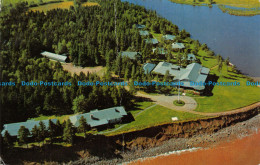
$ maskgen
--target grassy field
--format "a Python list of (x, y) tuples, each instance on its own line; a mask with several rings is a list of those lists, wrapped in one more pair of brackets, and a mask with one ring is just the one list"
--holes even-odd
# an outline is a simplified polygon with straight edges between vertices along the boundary
[(58, 116), (52, 115), (54, 116), (42, 116), (35, 118), (32, 119), (36, 121), (42, 120), (57, 119), (62, 123), (63, 122), (69, 119), (70, 116), (73, 116), (71, 115), (66, 115)]
[(195, 98), (198, 104), (196, 111), (205, 112), (221, 112), (230, 110), (246, 106), (256, 102), (260, 101), (260, 88), (255, 86), (247, 86), (246, 83), (247, 79), (242, 75), (233, 73), (231, 72), (227, 72), (227, 70), (226, 66), (224, 66), (220, 74), (215, 67), (211, 72), (212, 73), (216, 73), (219, 77), (218, 82), (233, 82), (237, 81), (242, 85), (238, 86), (215, 86), (213, 89), (213, 96), (205, 97), (201, 97)]
[(15, 4), (21, 2), (28, 2), (29, 5), (34, 4), (45, 3), (54, 2), (58, 2), (61, 0), (42, 0), (40, 3), (40, 0), (2, 0), (2, 4), (5, 6), (11, 4)]
[[(260, 9), (259, 11), (260, 5), (260, 4), (259, 0), (212, 0), (212, 3), (210, 3), (210, 0), (171, 0), (172, 2), (184, 4), (200, 6), (201, 5), (207, 5), (211, 6), (211, 4), (217, 4), (222, 11), (225, 12), (226, 12), (232, 15), (247, 16), (256, 15), (260, 14)], [(227, 6), (239, 8), (237, 9), (231, 9)], [(250, 10), (245, 10), (244, 8), (248, 9)]]
[[(71, 5), (72, 6), (74, 5), (73, 1), (67, 1), (65, 2), (55, 3), (45, 4), (47, 5), (42, 5), (35, 7), (30, 8), (31, 11), (41, 11), (45, 12), (49, 10), (60, 8), (61, 9), (69, 9)], [(87, 3), (83, 3), (82, 6), (93, 6), (98, 5), (98, 3), (90, 2), (85, 2)]]
[(114, 132), (106, 134), (106, 135), (110, 135), (119, 134), (125, 132), (129, 132), (146, 128), (157, 125), (161, 124), (166, 123), (172, 122), (171, 117), (178, 117), (179, 120), (186, 120), (193, 119), (202, 118), (202, 116), (189, 113), (185, 112), (178, 112), (159, 105), (157, 105), (153, 107), (142, 113), (141, 113), (135, 117), (135, 121), (134, 121), (130, 123), (118, 130)]
[(154, 32), (149, 32), (154, 36), (152, 37), (156, 38), (160, 43), (163, 35), (163, 34), (156, 33)]

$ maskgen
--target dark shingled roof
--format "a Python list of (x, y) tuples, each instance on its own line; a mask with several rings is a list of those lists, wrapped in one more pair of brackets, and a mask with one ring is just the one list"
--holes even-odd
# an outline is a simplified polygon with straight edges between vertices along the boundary
[(88, 113), (81, 114), (72, 116), (71, 115), (70, 119), (73, 125), (77, 127), (79, 126), (79, 121), (82, 116), (86, 119), (88, 125), (92, 126), (90, 127), (95, 127), (103, 125), (110, 124), (108, 123), (112, 120), (122, 119), (121, 118), (127, 115), (126, 111), (125, 111), (124, 107), (120, 106), (118, 107), (114, 107), (101, 110), (93, 110)]

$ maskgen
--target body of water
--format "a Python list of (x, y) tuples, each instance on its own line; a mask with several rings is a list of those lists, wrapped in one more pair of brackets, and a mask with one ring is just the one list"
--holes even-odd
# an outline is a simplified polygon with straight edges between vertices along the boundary
[(181, 152), (180, 154), (176, 154), (164, 155), (153, 158), (148, 158), (136, 161), (129, 163), (131, 165), (156, 165), (160, 164), (169, 165), (173, 164), (188, 165), (194, 164), (195, 165), (199, 164), (200, 165), (222, 165), (220, 164), (228, 165), (232, 164), (233, 165), (256, 165), (260, 163), (260, 141), (259, 143), (260, 135), (260, 131), (259, 133), (241, 139), (230, 142), (220, 144), (213, 148), (197, 150), (190, 152), (192, 151)]
[(260, 15), (253, 16), (249, 17), (241, 16), (235, 16), (224, 13), (216, 6), (212, 8), (205, 6), (193, 6), (189, 5), (177, 4), (167, 0), (121, 0), (123, 1), (127, 1), (131, 3), (143, 6), (147, 9), (155, 10), (159, 15), (165, 18), (175, 24), (181, 29), (185, 29), (187, 31), (191, 34), (193, 39), (198, 39), (201, 43), (205, 43), (217, 54), (221, 54), (225, 58), (230, 57), (232, 63), (236, 65), (241, 71), (255, 77), (260, 77)]

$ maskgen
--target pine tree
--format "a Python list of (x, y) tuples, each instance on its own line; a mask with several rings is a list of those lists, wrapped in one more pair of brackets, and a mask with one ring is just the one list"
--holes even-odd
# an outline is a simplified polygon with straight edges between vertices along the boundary
[(40, 142), (40, 131), (38, 127), (36, 126), (38, 125), (34, 125), (34, 126), (31, 131), (32, 137), (33, 138), (35, 142)]
[(63, 126), (60, 122), (61, 121), (57, 120), (56, 125), (55, 136), (62, 136), (63, 134), (64, 127)]
[(30, 134), (29, 130), (23, 126), (21, 126), (18, 132), (18, 136), (19, 142), (20, 145), (27, 144), (27, 148), (28, 148), (28, 144), (29, 140), (28, 142), (28, 137)]
[(72, 109), (75, 113), (81, 112), (84, 112), (86, 108), (86, 100), (84, 96), (85, 95), (81, 95), (77, 97), (73, 100), (73, 104)]
[(49, 119), (48, 133), (49, 136), (50, 138), (52, 144), (53, 139), (55, 136), (56, 129), (56, 125), (50, 120)]
[(86, 138), (87, 134), (86, 136), (86, 132), (88, 128), (88, 126), (86, 120), (82, 115), (79, 121), (79, 124), (78, 131), (82, 133), (84, 133), (84, 138)]
[(73, 144), (74, 140), (75, 132), (72, 124), (69, 118), (66, 122), (66, 123), (63, 134), (63, 140), (68, 143)]
[(45, 124), (41, 121), (39, 123), (39, 140), (42, 141), (43, 141), (44, 144), (44, 141), (47, 136), (47, 132)]
[(4, 137), (3, 138), (3, 142), (6, 148), (12, 148), (13, 146), (13, 141), (11, 136), (8, 131), (5, 131)]

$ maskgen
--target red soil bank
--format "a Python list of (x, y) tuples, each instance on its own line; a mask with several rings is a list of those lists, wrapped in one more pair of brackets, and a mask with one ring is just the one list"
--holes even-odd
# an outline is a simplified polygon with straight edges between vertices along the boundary
[(222, 143), (213, 148), (205, 149), (192, 152), (185, 152), (179, 155), (174, 154), (166, 156), (162, 156), (155, 158), (149, 158), (145, 160), (135, 162), (129, 164), (136, 165), (156, 165), (160, 164), (167, 165), (167, 164), (172, 165), (176, 164), (177, 165), (260, 165), (260, 130), (258, 133), (251, 136), (236, 140), (232, 142)]

